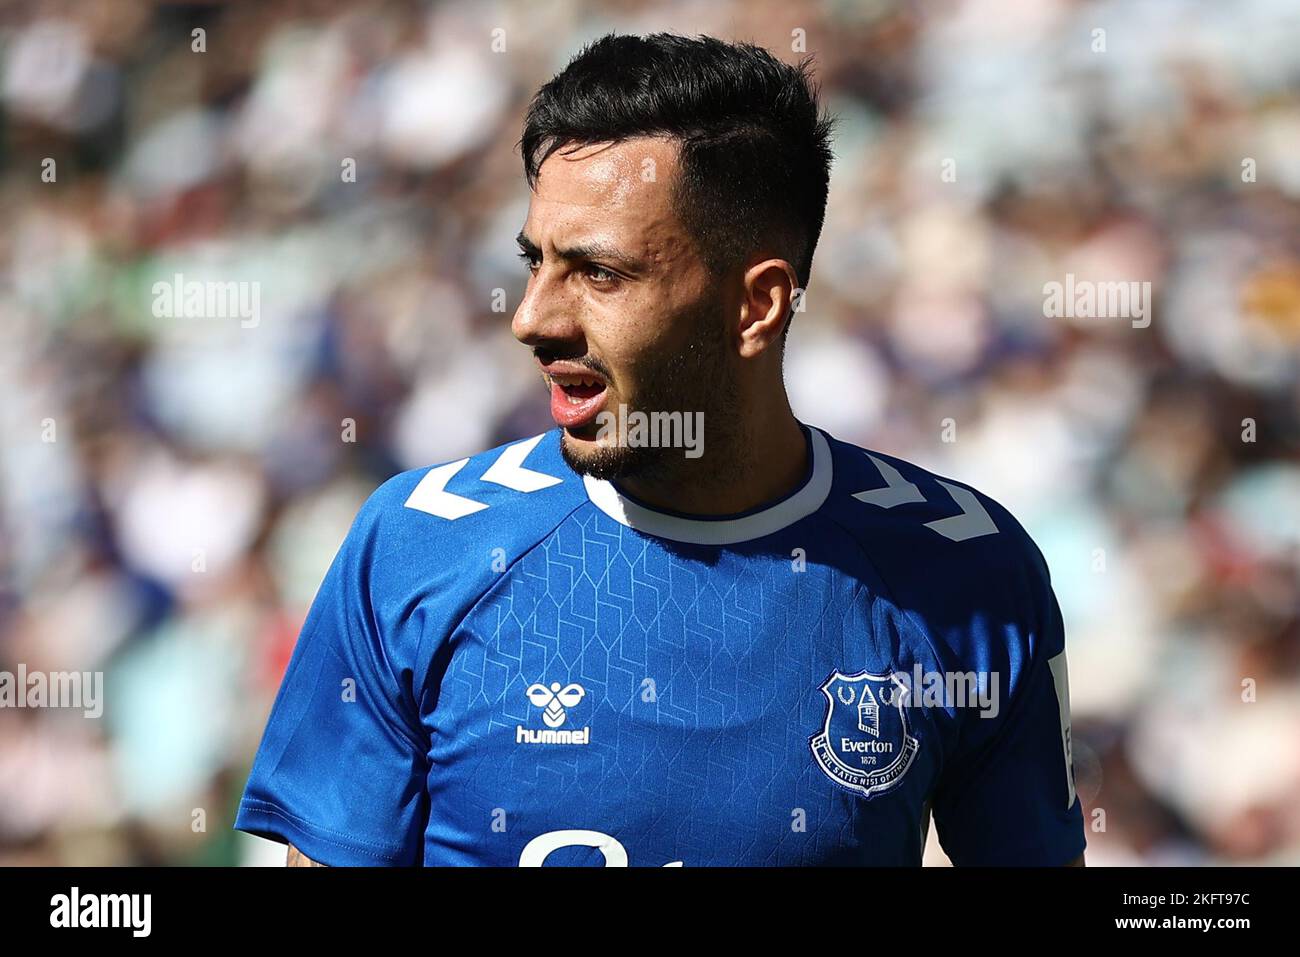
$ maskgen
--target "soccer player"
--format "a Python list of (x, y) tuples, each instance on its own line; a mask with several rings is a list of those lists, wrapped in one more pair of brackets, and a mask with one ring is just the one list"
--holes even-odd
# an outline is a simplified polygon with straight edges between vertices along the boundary
[(511, 328), (537, 359), (557, 429), (461, 460), (403, 473), (384, 483), (362, 507), (313, 604), (278, 694), (237, 817), (236, 827), (290, 844), (290, 863), (338, 865), (919, 865), (932, 816), (942, 845), (955, 864), (1082, 864), (1083, 822), (1071, 775), (1064, 626), (1039, 551), (1010, 513), (977, 491), (885, 454), (848, 445), (792, 415), (781, 379), (784, 339), (808, 279), (828, 195), (831, 123), (820, 113), (807, 65), (787, 66), (756, 46), (656, 34), (595, 41), (535, 95), (521, 143), (532, 202), (518, 239), (530, 278)]

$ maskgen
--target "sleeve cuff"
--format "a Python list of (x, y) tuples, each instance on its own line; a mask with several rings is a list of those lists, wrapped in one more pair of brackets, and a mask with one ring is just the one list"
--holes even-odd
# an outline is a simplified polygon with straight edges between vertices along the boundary
[(401, 866), (406, 863), (398, 851), (360, 845), (342, 839), (337, 835), (291, 814), (274, 803), (245, 797), (240, 803), (233, 828), (267, 839), (292, 845), (313, 861), (330, 866)]

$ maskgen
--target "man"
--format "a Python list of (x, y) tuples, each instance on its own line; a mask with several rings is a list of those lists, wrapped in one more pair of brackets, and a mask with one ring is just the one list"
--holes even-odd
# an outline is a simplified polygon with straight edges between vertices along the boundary
[(363, 506), (314, 603), (277, 698), (235, 826), (289, 843), (291, 864), (919, 865), (932, 814), (945, 850), (957, 864), (1081, 864), (1085, 838), (1069, 762), (1068, 698), (1062, 624), (1041, 554), (1009, 513), (981, 494), (892, 457), (846, 445), (793, 417), (782, 384), (783, 339), (810, 269), (826, 205), (830, 132), (807, 74), (752, 46), (662, 35), (607, 37), (591, 45), (536, 95), (521, 140), (532, 197), (519, 242), (530, 276), (512, 331), (536, 355), (558, 429), (463, 460), (395, 476)]

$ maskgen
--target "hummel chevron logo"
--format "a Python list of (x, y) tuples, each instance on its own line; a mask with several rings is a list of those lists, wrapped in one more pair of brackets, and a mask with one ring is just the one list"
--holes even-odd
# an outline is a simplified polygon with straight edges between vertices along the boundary
[[(999, 529), (973, 493), (968, 490), (940, 480), (936, 480), (949, 494), (961, 510), (961, 514), (925, 523), (926, 527), (951, 540), (958, 542), (986, 535), (998, 533)], [(907, 481), (893, 466), (867, 453), (868, 456), (886, 481), (886, 487), (855, 493), (854, 498), (865, 503), (888, 509), (898, 505), (926, 501), (925, 497), (916, 484)]]
[(960, 541), (991, 534), (997, 534), (999, 530), (987, 512), (980, 504), (974, 494), (969, 490), (938, 480), (938, 484), (943, 486), (962, 510), (962, 514), (925, 523), (927, 527), (954, 541)]
[(404, 503), (405, 507), (422, 511), (445, 519), (454, 520), (487, 508), (486, 504), (447, 492), (444, 487), (470, 461), (466, 459), (431, 469), (419, 483)]
[(916, 485), (905, 480), (897, 470), (887, 463), (867, 453), (869, 457), (887, 483), (885, 488), (865, 491), (854, 494), (855, 499), (887, 509), (897, 505), (925, 501), (924, 496)]
[(531, 439), (507, 447), (482, 477), (482, 481), (497, 484), (520, 492), (531, 493), (562, 483), (563, 479), (525, 468), (522, 463), (541, 441), (544, 435), (539, 435)]
[[(446, 491), (446, 485), (470, 462), (468, 458), (431, 469), (405, 500), (404, 506), (453, 521), (488, 508), (488, 504)], [(563, 479), (525, 468), (522, 464), (545, 436), (539, 435), (531, 439), (508, 446), (481, 477), (481, 481), (499, 485), (519, 492), (530, 493), (561, 484)]]

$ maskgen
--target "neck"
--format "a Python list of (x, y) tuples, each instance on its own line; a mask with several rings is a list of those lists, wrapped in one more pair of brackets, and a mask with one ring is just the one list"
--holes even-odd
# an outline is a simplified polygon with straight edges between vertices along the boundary
[(651, 477), (634, 477), (616, 483), (627, 493), (653, 507), (694, 515), (727, 515), (745, 512), (782, 498), (796, 490), (805, 477), (809, 464), (806, 437), (782, 393), (776, 407), (750, 416), (743, 426), (721, 435), (706, 426), (704, 453), (697, 459), (680, 458), (672, 468)]

